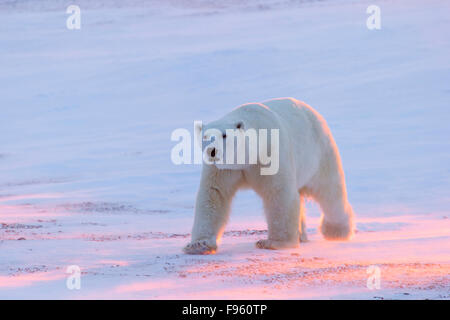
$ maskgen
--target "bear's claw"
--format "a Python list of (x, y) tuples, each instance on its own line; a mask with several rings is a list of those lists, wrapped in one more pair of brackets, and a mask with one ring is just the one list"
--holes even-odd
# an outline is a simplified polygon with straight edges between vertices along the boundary
[(217, 246), (213, 246), (209, 245), (207, 240), (200, 240), (192, 243), (190, 243), (183, 248), (184, 253), (189, 254), (195, 254), (202, 255), (213, 254), (216, 252)]

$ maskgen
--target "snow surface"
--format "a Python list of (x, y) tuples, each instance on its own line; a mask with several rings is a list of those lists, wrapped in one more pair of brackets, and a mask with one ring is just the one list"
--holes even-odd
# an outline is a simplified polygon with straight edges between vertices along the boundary
[[(81, 8), (82, 30), (66, 29), (66, 8), (72, 1), (0, 0), (0, 298), (75, 299), (135, 298), (336, 299), (450, 299), (450, 111), (450, 25), (448, 1), (231, 1), (75, 1)], [(291, 95), (310, 104), (326, 118), (338, 144), (344, 164), (350, 200), (356, 213), (357, 233), (351, 242), (326, 242), (317, 231), (320, 213), (315, 203), (308, 203), (307, 221), (310, 241), (297, 249), (277, 251), (257, 250), (253, 243), (267, 234), (260, 200), (250, 191), (238, 193), (230, 220), (216, 256), (187, 256), (180, 251), (188, 241), (193, 218), (193, 206), (201, 168), (197, 165), (176, 166), (170, 162), (171, 132), (178, 127), (192, 130), (194, 120), (212, 121), (242, 103)], [(366, 29), (366, 8), (371, 4), (380, 5), (382, 30)], [(68, 290), (66, 268), (71, 265), (81, 266), (81, 290)], [(371, 291), (366, 285), (369, 265), (378, 265), (381, 271), (381, 289)]]

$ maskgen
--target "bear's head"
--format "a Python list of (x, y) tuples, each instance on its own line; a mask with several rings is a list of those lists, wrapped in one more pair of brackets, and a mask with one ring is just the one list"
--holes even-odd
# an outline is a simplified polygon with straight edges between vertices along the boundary
[[(216, 166), (218, 169), (241, 170), (249, 166), (262, 164), (266, 165), (273, 161), (274, 156), (278, 157), (278, 132), (274, 135), (274, 121), (272, 112), (265, 106), (260, 104), (247, 104), (237, 108), (222, 118), (202, 126), (199, 123), (195, 128), (199, 144), (202, 148), (204, 164)], [(276, 155), (273, 149), (276, 145)], [(270, 156), (267, 154), (270, 149)]]
[(245, 135), (245, 125), (243, 121), (224, 121), (221, 119), (202, 126), (198, 125), (196, 127), (196, 136), (200, 138), (199, 144), (202, 148), (203, 160), (205, 164), (214, 165), (220, 169), (224, 169), (239, 170), (244, 168), (246, 164), (249, 164), (248, 157), (244, 155), (248, 153), (249, 149), (248, 145), (244, 145), (244, 149), (242, 149), (242, 142), (239, 146), (237, 141), (241, 141)]

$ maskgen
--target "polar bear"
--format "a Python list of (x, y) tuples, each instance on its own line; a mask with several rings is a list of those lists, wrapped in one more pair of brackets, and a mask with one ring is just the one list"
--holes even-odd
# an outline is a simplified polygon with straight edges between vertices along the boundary
[(305, 221), (304, 198), (309, 197), (318, 202), (322, 211), (320, 230), (326, 240), (347, 240), (353, 235), (353, 210), (348, 201), (343, 169), (338, 149), (324, 118), (310, 106), (293, 98), (278, 98), (259, 103), (252, 103), (241, 105), (220, 119), (210, 123), (202, 128), (197, 128), (201, 133), (211, 128), (221, 131), (226, 141), (226, 129), (246, 130), (250, 128), (279, 129), (279, 169), (275, 175), (262, 175), (260, 169), (262, 163), (229, 165), (217, 164), (217, 156), (225, 153), (218, 145), (208, 150), (206, 155), (211, 161), (203, 165), (200, 184), (196, 201), (194, 223), (191, 236), (191, 242), (184, 247), (183, 251), (188, 254), (211, 254), (215, 253), (229, 215), (231, 201), (236, 192), (242, 188), (251, 188), (262, 198), (268, 229), (268, 238), (257, 241), (256, 248), (269, 249), (295, 248), (307, 239)]

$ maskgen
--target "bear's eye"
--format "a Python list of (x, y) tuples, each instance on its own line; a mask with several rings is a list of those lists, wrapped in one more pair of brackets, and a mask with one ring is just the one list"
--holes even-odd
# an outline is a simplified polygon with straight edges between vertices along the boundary
[(226, 138), (226, 133), (223, 133), (222, 137), (225, 138)]

